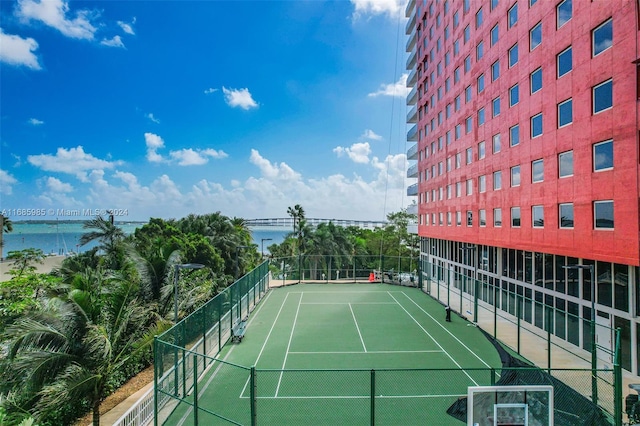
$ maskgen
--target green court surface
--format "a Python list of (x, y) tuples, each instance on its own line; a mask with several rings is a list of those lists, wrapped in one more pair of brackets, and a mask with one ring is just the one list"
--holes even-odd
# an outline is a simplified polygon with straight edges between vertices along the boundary
[(445, 413), (448, 407), (467, 393), (467, 386), (491, 385), (491, 368), (499, 369), (501, 365), (497, 351), (478, 329), (468, 322), (454, 315), (451, 322), (446, 322), (443, 306), (418, 289), (381, 284), (300, 284), (271, 290), (250, 316), (243, 342), (228, 344), (198, 382), (197, 417), (194, 412), (193, 393), (188, 402), (177, 406), (165, 424), (172, 425), (192, 425), (197, 421), (200, 425), (251, 424), (251, 366), (255, 366), (254, 387), (256, 423), (264, 425), (347, 425), (370, 424), (373, 416), (376, 424), (397, 425), (460, 425), (464, 424)]

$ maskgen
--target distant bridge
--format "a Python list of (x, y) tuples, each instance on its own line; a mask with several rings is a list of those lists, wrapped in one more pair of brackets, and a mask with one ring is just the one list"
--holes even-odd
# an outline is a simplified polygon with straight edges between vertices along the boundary
[[(330, 222), (337, 226), (346, 227), (353, 226), (368, 229), (373, 229), (386, 226), (389, 222), (385, 221), (368, 221), (354, 220), (334, 219), (312, 218), (305, 218), (306, 223), (314, 227), (322, 223), (328, 223)], [(244, 220), (248, 226), (253, 226), (288, 227), (293, 229), (294, 220), (290, 217), (286, 217), (284, 218), (273, 218), (251, 219)]]

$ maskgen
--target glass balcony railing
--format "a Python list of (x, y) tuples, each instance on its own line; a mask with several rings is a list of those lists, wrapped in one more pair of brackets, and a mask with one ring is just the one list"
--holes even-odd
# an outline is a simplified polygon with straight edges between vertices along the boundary
[(416, 82), (417, 82), (417, 69), (414, 69), (409, 75), (407, 79), (407, 84), (406, 82), (407, 87), (414, 87)]
[(411, 185), (408, 187), (407, 188), (407, 196), (417, 196), (418, 194), (418, 183), (414, 183), (416, 184)]
[(407, 123), (416, 123), (417, 121), (417, 111), (418, 113), (417, 106), (415, 105), (408, 111), (406, 119)]
[(417, 160), (418, 158), (418, 144), (415, 144), (409, 148), (407, 152), (407, 159), (410, 160)]
[(415, 105), (417, 102), (417, 87), (414, 86), (407, 96), (407, 102), (406, 100), (407, 105)]
[(418, 174), (418, 164), (413, 164), (415, 165), (410, 166), (407, 171), (407, 178), (417, 178)]
[(417, 141), (418, 137), (418, 130), (417, 125), (415, 125), (408, 131), (407, 136), (407, 141)]
[(412, 70), (415, 66), (416, 65), (417, 53), (416, 51), (413, 51), (407, 60), (406, 65), (406, 69), (408, 70)]
[(413, 13), (415, 9), (416, 4), (416, 0), (410, 0), (407, 4), (405, 11), (405, 17), (410, 17)]
[(416, 16), (415, 14), (411, 16), (405, 28), (405, 34), (410, 34), (414, 31), (416, 23)]
[(416, 45), (417, 37), (417, 32), (413, 32), (410, 36), (407, 42), (406, 47), (406, 52), (411, 52), (415, 46)]

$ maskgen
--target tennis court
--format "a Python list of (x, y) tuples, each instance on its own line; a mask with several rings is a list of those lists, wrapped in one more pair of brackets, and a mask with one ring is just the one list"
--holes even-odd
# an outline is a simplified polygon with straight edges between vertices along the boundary
[(251, 424), (252, 412), (261, 424), (292, 425), (310, 421), (314, 425), (369, 424), (373, 415), (377, 424), (418, 424), (461, 425), (460, 421), (446, 415), (446, 409), (460, 397), (466, 396), (468, 386), (489, 385), (492, 379), (489, 369), (501, 367), (497, 351), (478, 329), (454, 315), (452, 322), (446, 322), (443, 307), (418, 289), (382, 284), (302, 284), (271, 290), (249, 318), (245, 336), (241, 343), (228, 344), (198, 382), (195, 417), (193, 393), (188, 401), (177, 406), (164, 424), (184, 425), (201, 424)]

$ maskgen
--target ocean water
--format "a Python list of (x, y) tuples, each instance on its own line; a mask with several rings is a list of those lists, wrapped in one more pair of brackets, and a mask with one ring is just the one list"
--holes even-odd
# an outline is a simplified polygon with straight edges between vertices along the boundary
[[(85, 251), (94, 247), (98, 243), (94, 242), (83, 246), (78, 245), (81, 236), (90, 230), (82, 229), (83, 222), (39, 223), (22, 222), (13, 224), (13, 232), (4, 234), (3, 256), (7, 256), (8, 251), (21, 250), (28, 248), (40, 249), (46, 254), (63, 255)], [(264, 251), (268, 254), (268, 246), (275, 243), (279, 244), (283, 241), (286, 235), (292, 231), (290, 228), (272, 227), (251, 227), (253, 242), (257, 245), (259, 252), (264, 245)], [(127, 235), (133, 233), (135, 229), (144, 225), (144, 223), (123, 223), (117, 224)]]

